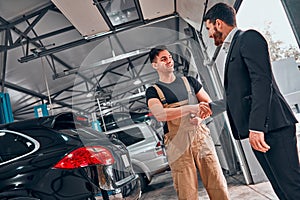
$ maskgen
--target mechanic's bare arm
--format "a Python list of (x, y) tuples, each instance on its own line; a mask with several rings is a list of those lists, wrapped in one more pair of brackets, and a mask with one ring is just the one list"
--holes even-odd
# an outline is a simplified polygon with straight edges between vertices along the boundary
[(198, 104), (192, 105), (185, 105), (180, 107), (172, 108), (164, 108), (162, 104), (159, 99), (155, 98), (152, 98), (148, 100), (148, 106), (151, 112), (158, 121), (168, 121), (179, 118), (186, 115), (193, 114), (197, 115), (200, 109)]

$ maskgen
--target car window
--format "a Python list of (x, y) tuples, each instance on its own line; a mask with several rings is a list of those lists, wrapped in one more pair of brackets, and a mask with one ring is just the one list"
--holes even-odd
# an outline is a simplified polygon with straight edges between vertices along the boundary
[(120, 131), (113, 133), (114, 136), (121, 141), (127, 146), (129, 146), (136, 143), (141, 141), (145, 139), (139, 128), (136, 127), (129, 129), (121, 131)]
[(0, 130), (0, 165), (1, 165), (27, 155), (35, 151), (39, 148), (39, 143), (35, 140), (21, 133), (5, 130)]

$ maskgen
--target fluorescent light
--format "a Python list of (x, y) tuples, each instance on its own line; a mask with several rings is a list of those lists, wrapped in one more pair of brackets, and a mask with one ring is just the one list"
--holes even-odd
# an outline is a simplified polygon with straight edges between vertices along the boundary
[(134, 85), (138, 85), (142, 83), (140, 79), (138, 79), (133, 82)]
[(93, 96), (94, 95), (90, 92), (88, 93), (87, 93), (86, 97), (89, 98)]
[(139, 55), (144, 53), (148, 53), (150, 51), (148, 50), (136, 50), (134, 51), (122, 54), (106, 59), (102, 60), (91, 65), (87, 66), (83, 66), (85, 70), (86, 67), (89, 68), (98, 67), (102, 65), (110, 63), (121, 60), (127, 58), (129, 58), (133, 56)]

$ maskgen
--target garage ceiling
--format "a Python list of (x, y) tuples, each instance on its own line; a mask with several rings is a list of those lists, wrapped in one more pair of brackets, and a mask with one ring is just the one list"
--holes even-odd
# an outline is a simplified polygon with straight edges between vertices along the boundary
[[(171, 44), (188, 41), (196, 36), (189, 30), (200, 30), (203, 12), (209, 7), (219, 1), (213, 0), (108, 0), (8, 0), (0, 0), (0, 42), (1, 92), (9, 92), (14, 118), (18, 120), (35, 116), (33, 107), (44, 103), (49, 105), (51, 114), (72, 110), (76, 112), (89, 113), (95, 112), (100, 113), (99, 109), (104, 113), (120, 111), (148, 112), (144, 98), (144, 92), (147, 86), (157, 80), (156, 74), (149, 64), (148, 53), (150, 48), (159, 44)], [(241, 1), (227, 0), (226, 3), (237, 6), (241, 3)], [(184, 61), (177, 59), (176, 64), (178, 70), (181, 65), (185, 69)], [(297, 18), (294, 17), (296, 30), (298, 26)]]

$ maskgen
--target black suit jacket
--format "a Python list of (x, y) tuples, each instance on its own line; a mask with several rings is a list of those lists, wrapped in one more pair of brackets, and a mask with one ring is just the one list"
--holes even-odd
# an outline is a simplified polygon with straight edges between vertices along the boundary
[(266, 132), (297, 123), (297, 121), (283, 96), (279, 90), (273, 76), (269, 55), (267, 42), (261, 34), (254, 30), (242, 31), (238, 30), (234, 36), (229, 49), (225, 65), (224, 78), (224, 85), (225, 91), (227, 112), (232, 130), (235, 139), (243, 139), (249, 137), (249, 130), (254, 130)]

